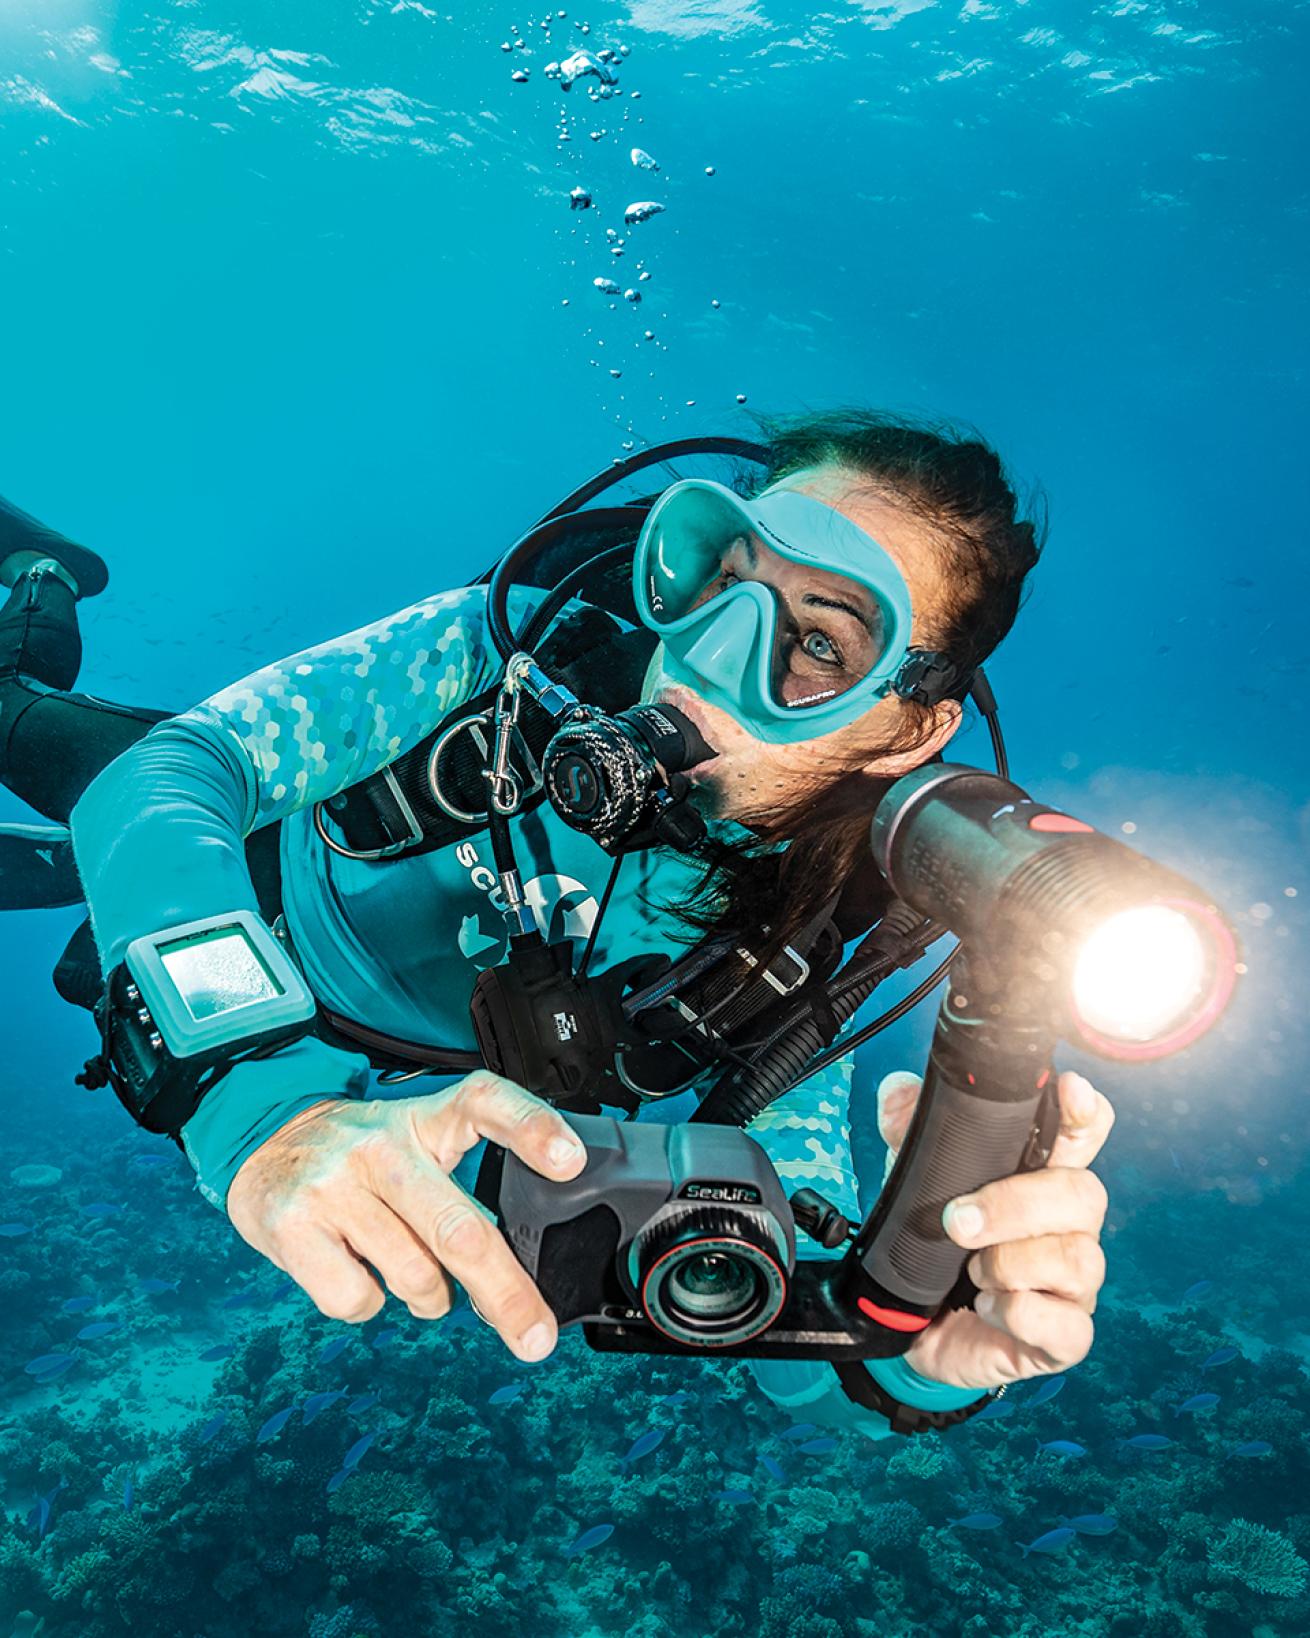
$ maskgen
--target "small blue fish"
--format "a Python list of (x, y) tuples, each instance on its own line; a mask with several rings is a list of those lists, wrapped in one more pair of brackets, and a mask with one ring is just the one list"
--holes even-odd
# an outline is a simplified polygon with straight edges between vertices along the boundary
[(65, 1300), (61, 1305), (61, 1312), (68, 1314), (74, 1314), (84, 1312), (97, 1305), (99, 1299), (95, 1296), (77, 1296)]
[(374, 1392), (357, 1396), (346, 1408), (347, 1414), (354, 1415), (361, 1414), (371, 1408), (379, 1402), (379, 1395)]
[(1272, 1453), (1273, 1448), (1271, 1444), (1263, 1440), (1254, 1440), (1241, 1443), (1233, 1447), (1229, 1454), (1237, 1457), (1248, 1458), (1261, 1457)]
[(827, 1454), (837, 1448), (838, 1441), (831, 1437), (822, 1437), (804, 1442), (797, 1447), (800, 1453), (808, 1455), (820, 1455)]
[(42, 1536), (46, 1535), (46, 1528), (51, 1520), (51, 1511), (54, 1507), (54, 1501), (67, 1483), (66, 1478), (62, 1480), (43, 1495), (38, 1495), (28, 1516), (28, 1525)]
[(101, 1202), (93, 1202), (81, 1208), (82, 1214), (88, 1217), (99, 1219), (105, 1219), (117, 1215), (122, 1212), (123, 1206), (117, 1203)]
[(785, 1471), (779, 1462), (770, 1455), (765, 1454), (758, 1457), (760, 1464), (773, 1479), (780, 1483), (786, 1483), (786, 1476)]
[(27, 1363), (24, 1368), (25, 1373), (42, 1380), (47, 1380), (64, 1372), (76, 1362), (76, 1355), (62, 1352), (50, 1352), (37, 1357)]
[(1044, 1533), (1029, 1544), (1018, 1543), (1025, 1558), (1032, 1552), (1050, 1554), (1060, 1551), (1076, 1538), (1077, 1532), (1069, 1526), (1060, 1526)]
[(221, 1343), (206, 1350), (198, 1356), (201, 1362), (214, 1363), (231, 1357), (235, 1351), (234, 1345), (227, 1343)]
[(108, 1335), (120, 1328), (120, 1322), (115, 1319), (106, 1319), (84, 1325), (76, 1334), (78, 1340), (94, 1340)]
[(1219, 1402), (1220, 1396), (1212, 1392), (1204, 1392), (1193, 1395), (1174, 1409), (1175, 1417), (1187, 1413), (1193, 1413), (1211, 1408)]
[(563, 1557), (573, 1557), (591, 1550), (608, 1540), (616, 1527), (611, 1523), (602, 1523), (591, 1527), (578, 1536), (575, 1540), (563, 1549)]
[(1008, 1398), (1000, 1398), (991, 1401), (970, 1420), (975, 1421), (986, 1421), (1003, 1419), (1013, 1415), (1017, 1407), (1016, 1401)]
[(1198, 1281), (1185, 1290), (1182, 1297), (1182, 1301), (1197, 1301), (1209, 1294), (1213, 1287), (1213, 1282), (1207, 1278)]
[(373, 1349), (385, 1348), (394, 1342), (401, 1334), (400, 1329), (394, 1326), (385, 1328), (379, 1331), (372, 1337), (371, 1341)]
[(971, 1530), (991, 1530), (1000, 1526), (1003, 1521), (1000, 1515), (988, 1511), (966, 1515), (958, 1519), (948, 1521), (948, 1528), (963, 1528)]
[(1101, 1514), (1087, 1514), (1070, 1518), (1061, 1515), (1061, 1524), (1069, 1526), (1080, 1534), (1103, 1536), (1113, 1533), (1117, 1528), (1117, 1520), (1113, 1516)]
[(279, 1302), (299, 1288), (295, 1280), (288, 1278), (281, 1282), (269, 1295), (267, 1300), (269, 1305)]
[(514, 1403), (522, 1394), (525, 1384), (521, 1381), (514, 1381), (495, 1390), (488, 1398), (488, 1404), (498, 1406)]
[(1125, 1441), (1128, 1448), (1151, 1452), (1161, 1450), (1172, 1445), (1173, 1441), (1165, 1436), (1155, 1433), (1143, 1433), (1133, 1436)]
[(221, 1305), (222, 1311), (233, 1311), (254, 1305), (258, 1299), (258, 1291), (254, 1288), (247, 1288), (228, 1297)]
[(1038, 1444), (1038, 1449), (1062, 1457), (1076, 1459), (1086, 1455), (1086, 1448), (1076, 1442), (1062, 1439), (1057, 1439)]
[(14, 1221), (8, 1223), (0, 1224), (0, 1238), (12, 1239), (24, 1236), (33, 1231), (34, 1224)]
[(330, 1494), (335, 1493), (351, 1477), (354, 1470), (350, 1468), (343, 1468), (331, 1477), (327, 1482), (326, 1490)]
[(733, 1505), (748, 1503), (755, 1499), (749, 1490), (742, 1488), (728, 1488), (712, 1493), (710, 1500)]
[(792, 1442), (806, 1439), (820, 1431), (818, 1425), (808, 1422), (793, 1424), (780, 1435), (784, 1439)]
[(227, 1413), (220, 1412), (204, 1424), (198, 1435), (198, 1441), (203, 1444), (212, 1441), (227, 1423)]
[(303, 1407), (302, 1416), (303, 1425), (308, 1425), (326, 1410), (347, 1396), (344, 1388), (312, 1394), (306, 1401)]
[(340, 1356), (353, 1339), (348, 1335), (335, 1338), (324, 1344), (318, 1353), (318, 1363), (323, 1365), (330, 1363)]
[(294, 1404), (275, 1413), (262, 1425), (256, 1436), (256, 1443), (268, 1442), (274, 1438), (283, 1430), (296, 1408)]
[(172, 1161), (170, 1156), (152, 1152), (150, 1153), (140, 1153), (133, 1156), (130, 1163), (134, 1167), (145, 1169), (171, 1165)]
[(353, 1470), (359, 1463), (375, 1441), (376, 1437), (375, 1433), (370, 1432), (365, 1434), (350, 1447), (342, 1461), (342, 1470), (347, 1471)]
[(665, 1430), (656, 1428), (646, 1431), (635, 1440), (621, 1460), (627, 1466), (656, 1449), (662, 1442), (665, 1436)]
[(130, 1475), (125, 1481), (122, 1499), (122, 1511), (127, 1512), (131, 1511), (134, 1498), (134, 1481)]
[(150, 1277), (137, 1281), (137, 1290), (146, 1295), (158, 1295), (168, 1292), (178, 1290), (180, 1281), (166, 1281), (160, 1278)]
[(1029, 1408), (1036, 1407), (1049, 1402), (1057, 1396), (1064, 1388), (1066, 1381), (1066, 1377), (1062, 1375), (1047, 1377), (1038, 1386), (1035, 1392), (1027, 1399), (1026, 1403)]
[(686, 1390), (678, 1390), (661, 1396), (659, 1402), (671, 1406), (678, 1406), (689, 1403), (694, 1396)]
[(1235, 1346), (1228, 1345), (1219, 1348), (1212, 1352), (1202, 1364), (1200, 1369), (1207, 1370), (1225, 1364), (1238, 1357), (1239, 1351)]

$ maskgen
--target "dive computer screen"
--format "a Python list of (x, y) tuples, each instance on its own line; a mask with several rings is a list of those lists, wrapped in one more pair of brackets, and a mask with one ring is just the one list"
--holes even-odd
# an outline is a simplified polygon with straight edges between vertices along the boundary
[(189, 1014), (198, 1021), (276, 998), (284, 992), (240, 926), (227, 926), (159, 946), (159, 957)]

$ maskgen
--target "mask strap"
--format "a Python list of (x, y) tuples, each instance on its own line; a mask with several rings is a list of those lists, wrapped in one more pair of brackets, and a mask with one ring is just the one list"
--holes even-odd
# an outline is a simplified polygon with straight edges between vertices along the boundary
[(931, 707), (948, 698), (962, 698), (972, 685), (972, 677), (943, 653), (920, 649), (909, 649), (891, 684), (893, 690), (901, 699)]

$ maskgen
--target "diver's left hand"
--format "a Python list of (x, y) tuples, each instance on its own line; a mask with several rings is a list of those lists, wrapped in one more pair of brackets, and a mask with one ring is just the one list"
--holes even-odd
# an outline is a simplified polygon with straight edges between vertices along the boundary
[[(1105, 1258), (1098, 1241), (1108, 1202), (1105, 1187), (1088, 1168), (1106, 1141), (1114, 1121), (1112, 1105), (1081, 1076), (1068, 1071), (1059, 1077), (1060, 1130), (1045, 1169), (1004, 1178), (948, 1203), (942, 1217), (948, 1236), (961, 1247), (974, 1249), (966, 1268), (980, 1291), (974, 1309), (944, 1313), (919, 1336), (905, 1357), (911, 1368), (936, 1381), (981, 1389), (1068, 1369), (1085, 1359), (1093, 1340), (1092, 1316), (1105, 1275)], [(878, 1090), (879, 1129), (892, 1152), (900, 1149), (922, 1085), (918, 1077), (898, 1071), (885, 1077)], [(977, 1208), (978, 1220), (970, 1223), (965, 1205)]]

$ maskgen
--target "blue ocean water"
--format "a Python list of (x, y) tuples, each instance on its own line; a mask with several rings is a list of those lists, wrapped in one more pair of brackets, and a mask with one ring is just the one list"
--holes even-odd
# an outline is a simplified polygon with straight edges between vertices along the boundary
[[(752, 433), (738, 405), (781, 412), (857, 401), (971, 422), (1050, 497), (1052, 536), (1017, 627), (989, 668), (1020, 782), (1211, 886), (1240, 933), (1247, 972), (1222, 1026), (1181, 1057), (1134, 1071), (1067, 1053), (1114, 1100), (1119, 1120), (1104, 1159), (1109, 1270), (1093, 1352), (1054, 1399), (905, 1448), (842, 1437), (833, 1451), (797, 1456), (779, 1414), (737, 1376), (603, 1360), (570, 1338), (517, 1399), (487, 1402), (522, 1371), (481, 1329), (384, 1317), (361, 1335), (323, 1321), (194, 1194), (186, 1167), (70, 1081), (95, 1039), (48, 982), (75, 912), (21, 912), (0, 923), (6, 1054), (0, 1081), (0, 1224), (29, 1225), (0, 1252), (0, 1636), (403, 1633), (736, 1634), (820, 1638), (908, 1632), (1180, 1638), (1309, 1630), (1310, 1472), (1305, 914), (1310, 817), (1305, 540), (1306, 7), (1285, 2), (842, 0), (814, 14), (780, 0), (654, 0), (529, 12), (369, 0), (266, 6), (235, 0), (0, 0), (0, 492), (109, 559), (110, 591), (83, 606), (84, 689), (130, 703), (180, 709), (255, 666), (469, 579), (567, 490), (629, 448), (696, 433)], [(869, 1049), (859, 1084), (923, 1062), (933, 1018), (926, 1006)], [(614, 95), (564, 92), (544, 67), (581, 47), (617, 55)], [(861, 1177), (881, 1176), (881, 1145), (867, 1109), (853, 1136)], [(1021, 1554), (1064, 1517), (1118, 1520)], [(649, 1425), (668, 1435), (628, 1471), (618, 1460)], [(646, 198), (666, 209), (627, 230), (623, 207)], [(639, 305), (597, 291), (606, 276), (643, 294)], [(0, 820), (32, 817), (3, 791)], [(976, 725), (959, 754), (986, 761)]]

